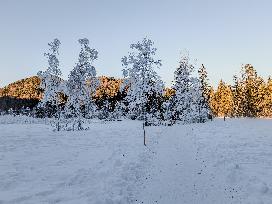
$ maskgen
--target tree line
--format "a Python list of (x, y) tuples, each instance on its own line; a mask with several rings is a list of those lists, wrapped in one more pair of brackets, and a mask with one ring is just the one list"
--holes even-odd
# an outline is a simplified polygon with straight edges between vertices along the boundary
[[(163, 122), (171, 125), (177, 122), (182, 123), (203, 122), (207, 121), (210, 111), (208, 103), (208, 97), (205, 93), (207, 77), (205, 67), (199, 68), (199, 77), (193, 76), (193, 74), (196, 70), (188, 55), (182, 56), (178, 67), (175, 72), (175, 78), (173, 84), (174, 93), (167, 98), (164, 93), (165, 87), (163, 82), (157, 72), (161, 65), (161, 60), (157, 59), (156, 52), (153, 41), (146, 38), (130, 45), (130, 50), (127, 55), (121, 59), (123, 76), (119, 89), (113, 95), (104, 92), (98, 88), (100, 83), (96, 75), (96, 69), (93, 64), (98, 57), (98, 51), (89, 46), (89, 39), (79, 39), (80, 50), (78, 61), (71, 71), (66, 81), (61, 79), (62, 74), (59, 67), (58, 50), (61, 43), (57, 38), (49, 44), (49, 50), (45, 55), (48, 61), (48, 68), (44, 71), (37, 73), (41, 80), (40, 88), (43, 90), (43, 97), (37, 108), (43, 110), (56, 119), (55, 124), (57, 130), (64, 129), (80, 130), (84, 129), (83, 125), (86, 118), (114, 119), (125, 118), (143, 120), (143, 126), (152, 125), (157, 125)], [(99, 100), (96, 94), (101, 91), (100, 95), (103, 100)]]
[(209, 98), (209, 102), (211, 110), (214, 116), (225, 117), (272, 117), (272, 80), (269, 76), (268, 80), (263, 79), (262, 77), (258, 75), (256, 69), (250, 64), (245, 64), (242, 68), (239, 76), (235, 75), (233, 78), (233, 85), (229, 85), (222, 80), (220, 81), (216, 90), (214, 88), (210, 88)]
[[(123, 78), (117, 79), (110, 77), (97, 77), (94, 63), (98, 56), (98, 51), (90, 47), (88, 39), (84, 38), (78, 41), (81, 47), (77, 63), (70, 72), (67, 80), (62, 79), (62, 75), (58, 59), (60, 42), (57, 38), (49, 44), (49, 50), (44, 54), (48, 61), (47, 70), (38, 72), (38, 77), (29, 78), (9, 85), (0, 90), (0, 109), (6, 110), (17, 106), (17, 112), (28, 112), (37, 117), (48, 117), (55, 118), (55, 126), (57, 130), (64, 129), (82, 130), (85, 118), (95, 118), (109, 120), (116, 120), (123, 118), (142, 120), (145, 125), (150, 125), (182, 123), (205, 122), (212, 117), (272, 117), (272, 82), (271, 77), (266, 81), (259, 76), (252, 65), (247, 64), (242, 67), (240, 75), (233, 77), (234, 85), (229, 85), (221, 80), (217, 88), (212, 87), (209, 82), (207, 71), (203, 63), (198, 69), (187, 53), (181, 56), (179, 64), (174, 73), (173, 87), (167, 88), (156, 71), (161, 67), (161, 60), (157, 59), (155, 46), (151, 40), (146, 38), (130, 45), (130, 52), (121, 59)], [(30, 111), (26, 111), (24, 107), (30, 107)]]

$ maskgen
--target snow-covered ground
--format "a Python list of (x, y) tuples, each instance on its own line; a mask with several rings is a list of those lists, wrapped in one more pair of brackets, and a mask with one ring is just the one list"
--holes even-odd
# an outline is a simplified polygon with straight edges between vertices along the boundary
[(145, 203), (178, 204), (189, 203), (204, 204), (233, 203), (272, 204), (272, 120), (266, 119), (229, 119), (225, 122), (221, 119), (203, 124), (147, 127), (147, 148), (143, 144), (143, 136), (141, 123), (136, 121), (106, 122), (94, 121), (89, 123), (90, 130), (75, 132), (53, 132), (50, 126), (31, 120), (25, 124), (15, 121), (7, 125), (6, 118), (0, 117), (0, 203), (18, 203), (35, 204), (39, 203), (112, 204)]

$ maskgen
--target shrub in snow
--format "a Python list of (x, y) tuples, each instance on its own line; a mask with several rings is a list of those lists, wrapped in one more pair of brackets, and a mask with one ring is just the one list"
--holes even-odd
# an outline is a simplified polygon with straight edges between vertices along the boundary
[(14, 115), (8, 114), (6, 115), (1, 115), (0, 118), (0, 124), (50, 124), (52, 122), (51, 119), (43, 118), (37, 118), (24, 115)]

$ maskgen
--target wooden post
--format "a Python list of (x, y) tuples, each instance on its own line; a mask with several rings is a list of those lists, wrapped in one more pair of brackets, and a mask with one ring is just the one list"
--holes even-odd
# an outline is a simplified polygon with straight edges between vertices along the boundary
[(144, 120), (143, 124), (144, 138), (144, 146), (146, 146), (146, 139), (145, 126), (145, 122)]
[(57, 126), (57, 131), (60, 131), (60, 113), (59, 106), (57, 109), (58, 113), (58, 117)]

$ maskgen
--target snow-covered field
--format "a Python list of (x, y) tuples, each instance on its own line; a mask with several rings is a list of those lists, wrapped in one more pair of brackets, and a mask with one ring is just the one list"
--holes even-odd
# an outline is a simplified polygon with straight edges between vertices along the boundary
[(225, 122), (220, 119), (203, 124), (147, 127), (147, 148), (143, 144), (143, 135), (140, 122), (134, 121), (108, 122), (94, 121), (89, 124), (90, 130), (75, 132), (53, 132), (50, 126), (32, 120), (26, 124), (14, 122), (7, 123), (3, 116), (0, 120), (0, 203), (24, 203), (28, 204), (47, 203), (69, 203), (82, 204), (86, 203), (103, 204), (153, 203), (172, 204), (194, 203), (199, 204), (229, 204), (233, 203), (272, 204), (272, 120), (264, 119), (229, 119)]

